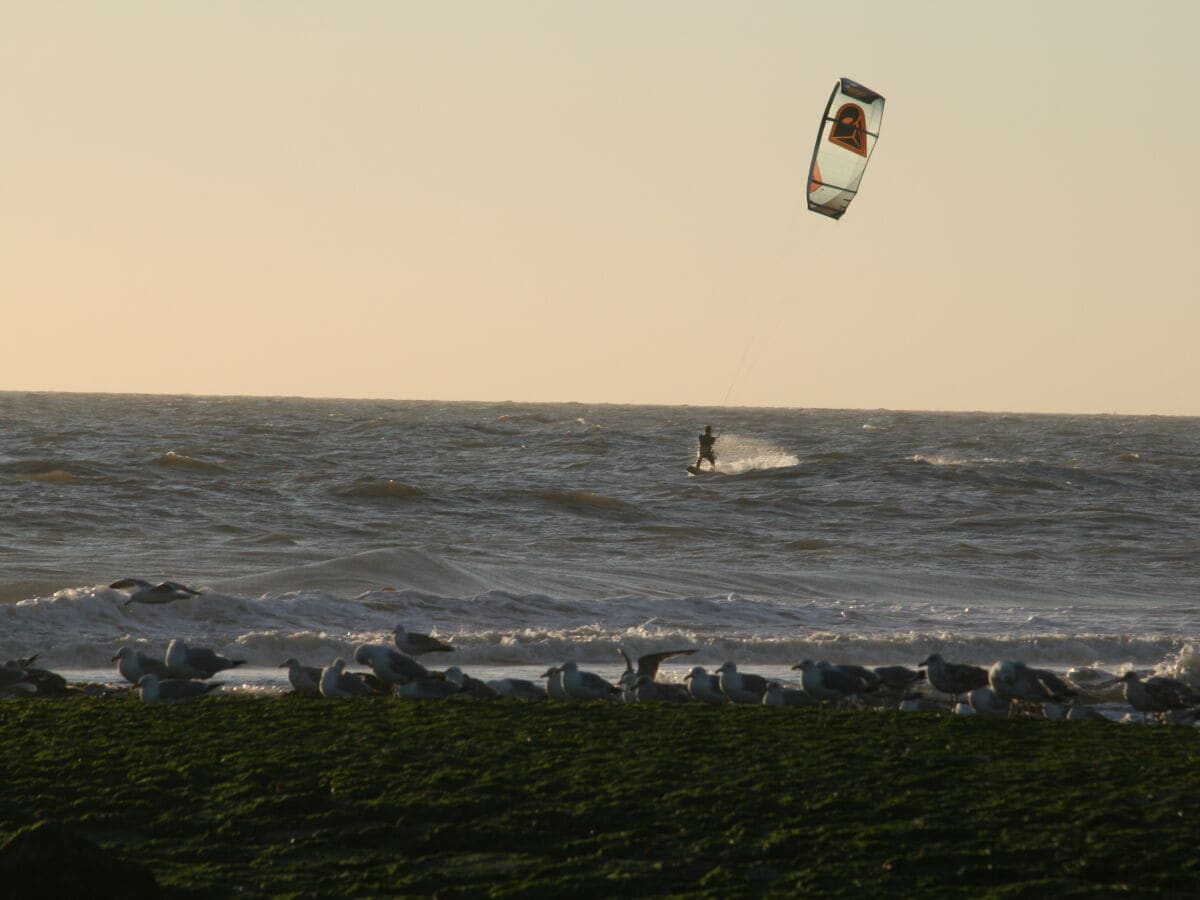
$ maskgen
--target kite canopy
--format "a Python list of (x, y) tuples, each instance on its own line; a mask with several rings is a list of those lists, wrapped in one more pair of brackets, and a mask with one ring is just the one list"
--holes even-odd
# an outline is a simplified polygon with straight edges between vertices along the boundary
[(821, 120), (809, 175), (808, 208), (812, 211), (837, 219), (841, 217), (856, 193), (878, 136), (884, 105), (884, 98), (868, 88), (847, 78), (841, 78), (835, 85)]

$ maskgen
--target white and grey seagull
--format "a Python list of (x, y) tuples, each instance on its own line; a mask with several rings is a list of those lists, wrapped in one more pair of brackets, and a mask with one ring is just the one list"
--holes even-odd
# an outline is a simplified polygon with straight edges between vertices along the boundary
[(694, 699), (714, 705), (725, 705), (732, 701), (720, 690), (719, 676), (708, 672), (704, 667), (696, 666), (690, 672), (684, 680), (688, 687), (689, 692)]
[(368, 665), (379, 679), (389, 684), (397, 685), (431, 677), (431, 673), (421, 664), (411, 657), (386, 645), (372, 644), (363, 644), (356, 649), (354, 658), (359, 665)]
[(184, 679), (169, 678), (161, 681), (155, 674), (144, 674), (138, 681), (136, 686), (144, 702), (184, 702), (201, 697), (221, 687), (221, 683), (213, 683)]
[(164, 662), (128, 646), (122, 646), (112, 660), (118, 662), (118, 672), (129, 682), (136, 685), (142, 676), (148, 674), (153, 674), (162, 679), (170, 677), (169, 670)]
[(164, 661), (171, 677), (190, 679), (208, 679), (221, 671), (243, 665), (246, 660), (233, 660), (222, 656), (207, 648), (191, 648), (183, 641), (176, 638), (168, 644)]
[(279, 667), (288, 669), (288, 679), (297, 695), (311, 697), (320, 697), (320, 681), (322, 673), (322, 669), (318, 667), (304, 666), (294, 658), (289, 658)]
[(203, 592), (172, 581), (165, 581), (155, 585), (141, 579), (131, 578), (124, 578), (109, 584), (110, 588), (118, 590), (132, 590), (122, 606), (128, 607), (130, 603), (151, 604), (163, 604), (200, 595)]
[(764, 677), (758, 675), (739, 672), (735, 663), (727, 661), (716, 670), (720, 689), (732, 702), (742, 704), (761, 704), (763, 695), (766, 691), (768, 682)]
[(560, 667), (562, 688), (569, 698), (586, 700), (593, 699), (606, 699), (620, 693), (620, 689), (608, 682), (600, 676), (591, 672), (579, 670), (577, 664), (573, 661), (566, 661)]
[(548, 697), (546, 687), (529, 680), (513, 678), (505, 678), (486, 682), (488, 686), (497, 692), (500, 696), (509, 698), (533, 701), (544, 700)]
[(362, 677), (355, 673), (348, 673), (344, 671), (345, 661), (338, 657), (332, 664), (322, 670), (319, 682), (319, 690), (322, 697), (329, 699), (374, 696), (375, 691), (363, 681)]

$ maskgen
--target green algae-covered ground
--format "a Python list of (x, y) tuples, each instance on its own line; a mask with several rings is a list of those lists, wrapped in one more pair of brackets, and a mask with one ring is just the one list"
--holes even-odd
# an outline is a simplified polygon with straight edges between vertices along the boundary
[(313, 701), (228, 696), (182, 706), (141, 704), (131, 698), (5, 701), (0, 704), (0, 842), (20, 827), (48, 818), (69, 826), (113, 854), (145, 864), (163, 886), (188, 896), (368, 897), (401, 895), (570, 897), (673, 895), (724, 897), (760, 895), (1007, 897), (1011, 896), (1200, 896), (1200, 735), (1194, 729), (864, 712), (817, 716), (813, 710), (496, 702)]

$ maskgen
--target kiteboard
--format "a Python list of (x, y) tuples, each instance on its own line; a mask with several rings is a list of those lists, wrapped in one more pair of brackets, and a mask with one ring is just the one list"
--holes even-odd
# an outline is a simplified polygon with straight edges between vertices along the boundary
[(717, 474), (716, 470), (711, 468), (709, 469), (701, 469), (694, 465), (688, 465), (686, 469), (689, 474), (693, 476), (710, 475)]

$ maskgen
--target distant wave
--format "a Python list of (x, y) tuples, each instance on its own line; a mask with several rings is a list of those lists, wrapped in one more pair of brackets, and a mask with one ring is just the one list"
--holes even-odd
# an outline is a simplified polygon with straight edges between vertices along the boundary
[(392, 479), (372, 478), (359, 478), (355, 482), (334, 489), (333, 494), (345, 498), (408, 502), (422, 497), (423, 493), (420, 489)]
[(181, 453), (171, 450), (156, 458), (153, 462), (157, 465), (199, 472), (214, 473), (224, 472), (225, 468), (218, 463), (197, 459)]
[(535, 494), (541, 499), (551, 504), (577, 512), (598, 512), (635, 513), (637, 508), (625, 501), (585, 490), (544, 490)]
[(1163, 621), (1161, 630), (1113, 619), (1114, 631), (1064, 629), (1064, 619), (1078, 616), (1078, 609), (1054, 609), (1035, 616), (1013, 609), (985, 629), (967, 628), (951, 609), (908, 604), (848, 605), (821, 600), (793, 604), (767, 603), (737, 595), (669, 598), (635, 595), (586, 600), (496, 591), (463, 597), (442, 597), (412, 590), (374, 590), (351, 598), (323, 591), (268, 593), (259, 597), (213, 592), (168, 606), (125, 608), (126, 594), (101, 586), (66, 589), (53, 595), (0, 606), (0, 658), (39, 652), (48, 665), (105, 667), (118, 646), (129, 643), (159, 654), (172, 637), (181, 637), (262, 666), (275, 666), (290, 654), (317, 662), (348, 655), (363, 641), (385, 641), (397, 621), (439, 635), (459, 648), (453, 660), (462, 665), (538, 665), (572, 658), (582, 662), (613, 663), (619, 646), (638, 654), (660, 650), (696, 648), (695, 664), (714, 666), (729, 658), (744, 664), (789, 665), (805, 657), (845, 662), (916, 664), (933, 651), (955, 660), (986, 664), (1006, 657), (1047, 665), (1155, 666), (1180, 655), (1190, 642)]

